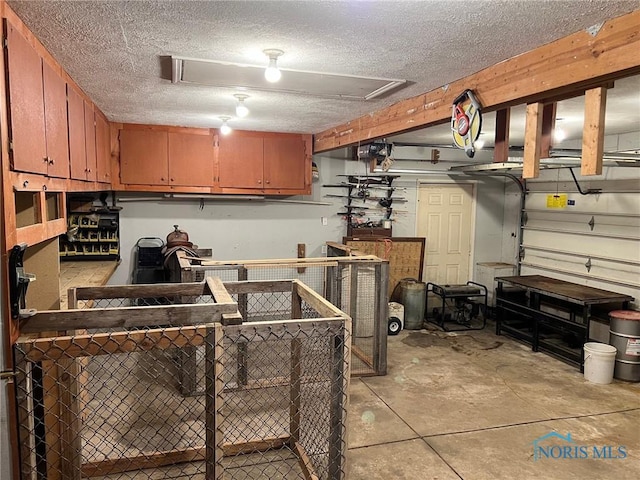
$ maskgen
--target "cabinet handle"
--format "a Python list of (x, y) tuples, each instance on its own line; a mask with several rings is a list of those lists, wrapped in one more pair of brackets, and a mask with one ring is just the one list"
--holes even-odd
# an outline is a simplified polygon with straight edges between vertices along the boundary
[(54, 165), (55, 162), (53, 158), (49, 158), (48, 162), (50, 166), (51, 165)]
[(170, 181), (173, 182), (174, 182), (174, 178), (170, 178)]
[(262, 184), (262, 181), (260, 180), (259, 179), (257, 183), (259, 184)]
[(270, 184), (270, 181), (268, 180), (264, 183), (269, 184)]
[(160, 178), (161, 181), (165, 181), (165, 178), (163, 177)]
[(48, 163), (49, 161), (49, 157), (44, 157), (43, 161), (45, 162), (43, 163)]

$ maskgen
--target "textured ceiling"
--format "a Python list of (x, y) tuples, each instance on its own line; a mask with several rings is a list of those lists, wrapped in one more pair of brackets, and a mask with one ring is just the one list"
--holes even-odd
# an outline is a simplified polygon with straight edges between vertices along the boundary
[(338, 100), (259, 91), (244, 92), (251, 96), (246, 102), (252, 113), (245, 119), (233, 119), (228, 123), (237, 129), (315, 133), (404, 99), (433, 89), (561, 37), (639, 8), (640, 2), (607, 0), (359, 1), (61, 1), (7, 1), (45, 46), (112, 121), (208, 127), (220, 127), (218, 116), (234, 114), (233, 89), (170, 83), (170, 71), (160, 58), (173, 55), (238, 63), (267, 64), (262, 49), (277, 48), (285, 51), (278, 64), (285, 68), (409, 80), (410, 85), (385, 97), (370, 101)]

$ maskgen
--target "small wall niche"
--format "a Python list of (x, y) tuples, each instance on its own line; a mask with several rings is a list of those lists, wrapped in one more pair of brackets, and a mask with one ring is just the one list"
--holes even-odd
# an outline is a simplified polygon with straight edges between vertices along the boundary
[(39, 192), (15, 192), (16, 227), (19, 228), (41, 223), (42, 221), (40, 210), (40, 196)]
[(47, 192), (45, 195), (45, 203), (46, 209), (47, 221), (55, 220), (63, 217), (61, 205), (62, 205), (61, 198), (62, 193), (56, 192), (51, 193)]

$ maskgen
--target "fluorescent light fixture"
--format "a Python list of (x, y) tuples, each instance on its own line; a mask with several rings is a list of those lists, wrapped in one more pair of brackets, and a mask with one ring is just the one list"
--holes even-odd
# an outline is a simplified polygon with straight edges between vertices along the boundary
[(222, 125), (220, 129), (221, 134), (226, 135), (230, 134), (232, 130), (232, 129), (227, 122), (232, 118), (229, 116), (219, 116), (220, 120), (222, 120)]
[(234, 94), (234, 96), (238, 101), (237, 105), (236, 106), (236, 115), (241, 118), (245, 117), (249, 114), (249, 110), (247, 106), (246, 106), (244, 102), (248, 97), (249, 99), (249, 95), (243, 94)]
[(277, 65), (277, 61), (278, 57), (284, 54), (284, 51), (277, 49), (267, 49), (262, 52), (269, 57), (269, 63), (265, 71), (265, 78), (268, 82), (273, 83), (278, 82), (281, 77), (281, 73)]

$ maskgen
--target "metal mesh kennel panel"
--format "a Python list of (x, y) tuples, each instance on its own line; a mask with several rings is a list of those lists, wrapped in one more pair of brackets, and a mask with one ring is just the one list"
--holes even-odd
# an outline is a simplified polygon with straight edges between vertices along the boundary
[[(292, 320), (223, 326), (219, 323), (173, 327), (134, 327), (118, 330), (115, 325), (116, 311), (126, 316), (127, 308), (101, 311), (111, 319), (108, 332), (79, 334), (24, 340), (15, 344), (17, 406), (23, 478), (54, 478), (161, 479), (167, 478), (290, 479), (344, 479), (345, 429), (349, 368), (350, 322), (341, 312), (298, 282), (289, 282), (289, 314)], [(181, 391), (181, 353), (204, 349), (204, 396), (184, 396)], [(62, 329), (69, 323), (57, 312), (49, 318), (49, 329)], [(302, 312), (317, 318), (301, 320)]]

